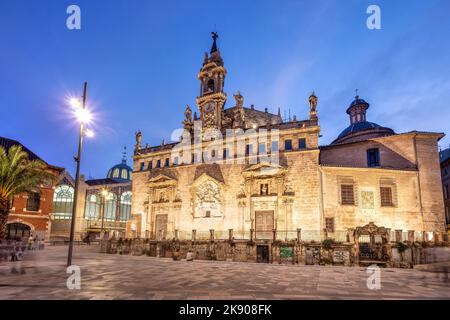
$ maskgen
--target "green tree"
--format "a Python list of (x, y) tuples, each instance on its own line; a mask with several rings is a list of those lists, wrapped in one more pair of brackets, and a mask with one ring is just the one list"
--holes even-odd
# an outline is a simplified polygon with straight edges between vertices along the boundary
[(7, 153), (3, 147), (0, 146), (0, 239), (5, 237), (6, 233), (6, 228), (9, 212), (9, 207), (10, 201), (15, 195), (27, 192), (31, 192), (39, 188), (40, 184), (47, 180), (52, 180), (56, 177), (47, 171), (46, 170), (46, 164), (39, 160), (29, 160), (29, 154), (23, 150), (21, 146), (12, 146)]

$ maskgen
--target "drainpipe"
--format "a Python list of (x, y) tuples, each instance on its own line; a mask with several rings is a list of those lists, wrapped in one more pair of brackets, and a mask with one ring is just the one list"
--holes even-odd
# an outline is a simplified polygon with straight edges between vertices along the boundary
[(323, 186), (323, 173), (322, 168), (319, 164), (320, 182), (320, 203), (319, 207), (320, 213), (320, 224), (319, 229), (321, 232), (322, 233), (323, 228), (324, 230), (324, 205)]
[(418, 171), (417, 174), (418, 189), (418, 193), (420, 209), (422, 220), (422, 231), (427, 231), (425, 230), (424, 229), (424, 217), (422, 199), (421, 185), (420, 176), (420, 170), (418, 162), (418, 159), (416, 141), (417, 133), (415, 133), (413, 139), (413, 143), (415, 160), (415, 164)]

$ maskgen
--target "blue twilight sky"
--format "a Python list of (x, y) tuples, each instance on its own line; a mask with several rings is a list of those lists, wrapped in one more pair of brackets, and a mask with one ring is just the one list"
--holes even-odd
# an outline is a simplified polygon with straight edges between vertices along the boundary
[[(369, 102), (368, 120), (393, 128), (398, 133), (417, 129), (449, 133), (450, 113), (450, 1), (446, 0), (370, 0), (289, 1), (235, 0), (218, 1), (206, 0), (153, 1), (135, 0), (2, 0), (0, 6), (0, 135), (19, 140), (51, 164), (65, 167), (73, 174), (78, 131), (67, 110), (65, 99), (68, 94), (81, 95), (83, 81), (89, 81), (89, 101), (96, 113), (95, 138), (85, 142), (82, 172), (95, 178), (104, 178), (109, 167), (120, 161), (124, 145), (132, 152), (135, 130), (142, 129), (144, 143), (156, 145), (169, 138), (173, 129), (180, 128), (186, 103), (194, 107), (199, 88), (196, 76), (202, 63), (204, 52), (211, 49), (210, 33), (214, 28), (220, 33), (219, 46), (228, 72), (225, 89), (229, 96), (228, 107), (234, 104), (233, 94), (239, 89), (245, 98), (245, 104), (276, 112), (279, 107), (301, 118), (307, 118), (309, 93), (314, 90), (319, 98), (319, 114), (322, 133), (321, 144), (328, 144), (350, 123), (345, 111), (358, 89), (361, 97)], [(66, 29), (66, 9), (71, 3), (81, 6), (82, 28), (79, 32)], [(382, 30), (369, 30), (366, 26), (366, 9), (371, 3), (381, 6)], [(449, 146), (450, 137), (441, 140), (441, 147)]]

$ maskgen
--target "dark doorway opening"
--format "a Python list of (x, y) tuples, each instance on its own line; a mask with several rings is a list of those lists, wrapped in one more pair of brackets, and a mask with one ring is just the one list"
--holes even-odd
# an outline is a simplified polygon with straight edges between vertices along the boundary
[(269, 263), (269, 246), (267, 245), (258, 245), (257, 248), (257, 262), (260, 263)]
[(20, 223), (12, 223), (7, 225), (7, 229), (6, 234), (7, 239), (28, 239), (31, 233), (31, 228), (27, 225)]

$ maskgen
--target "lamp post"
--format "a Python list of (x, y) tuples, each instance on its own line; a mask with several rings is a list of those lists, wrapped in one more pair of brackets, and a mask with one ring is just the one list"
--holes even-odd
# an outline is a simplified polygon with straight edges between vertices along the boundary
[(104, 187), (101, 193), (102, 197), (102, 212), (101, 229), (101, 238), (103, 238), (104, 234), (104, 219), (105, 211), (106, 201), (109, 194), (108, 188)]
[(76, 163), (76, 176), (75, 181), (74, 200), (74, 204), (72, 210), (72, 216), (70, 234), (69, 246), (68, 253), (67, 266), (71, 266), (72, 264), (73, 243), (74, 239), (74, 233), (76, 216), (78, 195), (79, 188), (80, 168), (82, 149), (83, 136), (92, 137), (94, 132), (84, 127), (90, 120), (90, 115), (86, 109), (87, 89), (87, 82), (85, 82), (84, 87), (82, 104), (81, 107), (77, 99), (71, 99), (71, 103), (75, 110), (75, 114), (77, 118), (80, 123), (79, 134), (78, 147), (78, 151), (77, 155), (74, 159)]

